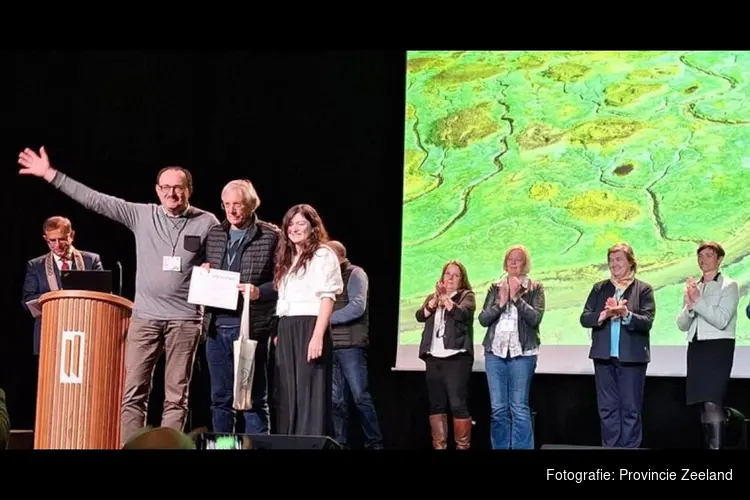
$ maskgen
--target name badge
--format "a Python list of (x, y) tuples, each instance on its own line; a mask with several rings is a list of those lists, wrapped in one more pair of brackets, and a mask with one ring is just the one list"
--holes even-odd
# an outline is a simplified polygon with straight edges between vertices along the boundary
[(163, 271), (177, 272), (181, 272), (181, 258), (178, 256), (164, 256), (163, 259)]

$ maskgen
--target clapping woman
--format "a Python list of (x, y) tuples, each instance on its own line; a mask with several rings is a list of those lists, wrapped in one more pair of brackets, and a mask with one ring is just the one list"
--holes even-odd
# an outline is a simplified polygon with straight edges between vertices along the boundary
[(642, 439), (642, 419), (641, 414), (647, 366), (650, 361), (650, 333), (655, 315), (655, 304), (653, 290), (649, 284), (636, 278), (637, 264), (633, 249), (629, 244), (621, 243), (610, 247), (607, 253), (610, 277), (593, 285), (580, 318), (581, 326), (591, 329), (592, 344), (589, 357), (593, 360), (598, 409), (601, 425), (601, 438), (603, 447), (638, 448)]
[(459, 261), (450, 261), (444, 265), (440, 279), (436, 284), (435, 291), (427, 297), (422, 305), (416, 312), (416, 320), (425, 324), (418, 356), (426, 362), (426, 380), (430, 407), (429, 418), (434, 450), (447, 448), (448, 410), (452, 414), (454, 437), (457, 449), (468, 449), (470, 445), (472, 421), (467, 402), (469, 389), (469, 383), (473, 365), (473, 326), (475, 306), (475, 298), (464, 266)]
[(722, 274), (720, 266), (725, 256), (724, 248), (716, 242), (705, 242), (697, 249), (697, 259), (702, 275), (698, 281), (691, 277), (687, 281), (684, 293), (684, 304), (677, 318), (677, 327), (688, 334), (686, 391), (687, 405), (699, 405), (706, 446), (710, 449), (721, 449), (724, 438), (725, 420), (723, 408), (724, 397), (731, 374), (734, 356), (739, 288), (737, 282)]

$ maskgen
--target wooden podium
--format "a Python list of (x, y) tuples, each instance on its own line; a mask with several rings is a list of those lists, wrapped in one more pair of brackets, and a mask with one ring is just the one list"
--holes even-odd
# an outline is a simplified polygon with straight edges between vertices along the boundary
[(112, 294), (78, 290), (62, 290), (46, 293), (39, 298), (42, 314), (40, 355), (34, 445), (34, 449), (120, 449), (120, 409), (123, 389), (125, 340), (133, 306), (129, 300)]

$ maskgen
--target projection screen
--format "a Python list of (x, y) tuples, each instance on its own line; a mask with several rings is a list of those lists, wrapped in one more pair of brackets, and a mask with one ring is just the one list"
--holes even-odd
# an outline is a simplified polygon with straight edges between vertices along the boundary
[[(479, 314), (490, 284), (504, 275), (502, 264), (507, 247), (523, 243), (531, 253), (531, 277), (545, 284), (546, 309), (541, 326), (542, 343), (537, 373), (592, 374), (589, 331), (579, 326), (580, 313), (593, 284), (609, 276), (606, 251), (613, 243), (628, 242), (633, 246), (639, 267), (637, 277), (653, 285), (657, 311), (651, 334), (652, 358), (648, 375), (685, 376), (686, 339), (674, 322), (682, 305), (684, 284), (689, 276), (700, 277), (695, 250), (702, 239), (720, 242), (727, 252), (721, 272), (740, 283), (734, 377), (750, 378), (750, 322), (745, 311), (750, 299), (750, 109), (750, 52), (538, 52), (465, 51), (459, 52), (409, 52), (405, 116), (401, 275), (400, 283), (397, 370), (424, 370), (417, 353), (423, 325), (416, 322), (415, 312), (434, 289), (444, 263), (455, 258), (465, 265), (475, 294)], [(487, 330), (474, 323), (475, 370), (483, 370), (483, 349), (479, 346)]]

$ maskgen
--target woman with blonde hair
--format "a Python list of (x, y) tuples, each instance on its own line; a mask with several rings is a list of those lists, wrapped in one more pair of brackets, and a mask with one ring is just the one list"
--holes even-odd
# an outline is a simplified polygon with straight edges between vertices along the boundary
[(470, 447), (472, 421), (467, 402), (473, 362), (473, 326), (475, 306), (475, 298), (464, 265), (457, 261), (450, 261), (444, 265), (440, 279), (436, 284), (434, 293), (430, 294), (416, 313), (416, 320), (425, 324), (418, 354), (426, 365), (426, 380), (430, 405), (429, 416), (434, 449), (447, 449), (448, 415), (449, 408), (452, 415), (456, 449), (466, 449)]
[(545, 294), (543, 284), (528, 277), (531, 264), (529, 252), (523, 245), (514, 245), (506, 251), (502, 269), (508, 274), (490, 286), (478, 322), (487, 329), (483, 344), (485, 351), (485, 369), (490, 393), (491, 411), (491, 444), (493, 449), (534, 449), (534, 439), (529, 400), (531, 384), (537, 363), (538, 348), (541, 343), (539, 329), (545, 311)]

